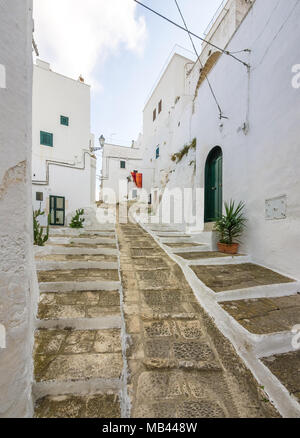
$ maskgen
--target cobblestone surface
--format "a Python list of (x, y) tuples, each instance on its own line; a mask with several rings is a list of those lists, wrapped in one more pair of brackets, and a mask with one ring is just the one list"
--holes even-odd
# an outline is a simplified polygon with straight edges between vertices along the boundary
[(137, 224), (118, 225), (117, 230), (121, 254), (120, 258), (126, 328), (130, 338), (127, 356), (130, 377), (127, 385), (132, 402), (131, 417), (162, 418), (273, 417), (279, 416), (271, 404), (265, 402), (266, 396), (237, 355), (231, 345), (218, 330), (212, 321), (197, 302), (180, 268), (166, 254), (149, 235), (144, 232)]

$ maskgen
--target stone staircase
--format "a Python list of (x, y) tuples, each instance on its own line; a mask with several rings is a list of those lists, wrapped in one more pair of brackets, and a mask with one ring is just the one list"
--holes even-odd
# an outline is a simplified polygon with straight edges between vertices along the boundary
[(296, 345), (296, 336), (300, 321), (300, 282), (281, 273), (255, 263), (246, 255), (230, 256), (214, 251), (212, 233), (209, 229), (198, 235), (190, 235), (179, 232), (173, 227), (154, 225), (143, 226), (167, 253), (181, 268), (201, 305), (215, 321), (219, 329), (231, 342), (236, 350), (262, 386), (283, 417), (300, 417), (300, 397), (299, 386), (300, 350)]
[(89, 230), (51, 229), (49, 240), (44, 248), (36, 248), (36, 261), (40, 292), (40, 297), (34, 351), (34, 381), (33, 392), (36, 403), (34, 416), (45, 418), (82, 418), (86, 417), (107, 418), (117, 418), (125, 415), (122, 405), (122, 397), (125, 390), (122, 333), (122, 318), (120, 304), (120, 286), (118, 249), (114, 226), (102, 226), (101, 230), (95, 227)]

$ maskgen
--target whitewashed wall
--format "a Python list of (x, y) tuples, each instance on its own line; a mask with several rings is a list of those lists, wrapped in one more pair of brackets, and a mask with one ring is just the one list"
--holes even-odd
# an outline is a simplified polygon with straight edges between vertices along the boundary
[(0, 62), (6, 69), (6, 83), (4, 88), (0, 86), (0, 322), (6, 328), (6, 349), (0, 349), (0, 417), (27, 417), (32, 415), (31, 385), (33, 380), (32, 354), (34, 327), (38, 291), (34, 265), (32, 238), (31, 161), (31, 122), (32, 76), (32, 0), (0, 0)]
[[(49, 195), (66, 197), (66, 214), (70, 216), (76, 209), (90, 207), (95, 201), (96, 169), (96, 160), (88, 154), (91, 139), (90, 126), (90, 86), (51, 71), (49, 64), (38, 60), (34, 67), (33, 84), (33, 160), (32, 177), (35, 182), (39, 181), (43, 184), (33, 183), (33, 190), (34, 208), (38, 208), (41, 204), (35, 201), (37, 192), (44, 192), (44, 202), (41, 206), (48, 211)], [(45, 146), (40, 144), (40, 131), (53, 133), (54, 147)], [(42, 183), (46, 180), (46, 160), (72, 165), (73, 167), (64, 167), (51, 164), (49, 168), (49, 184)], [(69, 126), (60, 125), (60, 115), (69, 117)]]
[[(221, 146), (224, 156), (224, 200), (245, 200), (247, 208), (248, 227), (243, 239), (242, 251), (251, 254), (255, 261), (266, 265), (300, 279), (299, 249), (300, 245), (300, 159), (299, 146), (300, 90), (292, 87), (292, 66), (300, 63), (298, 45), (300, 34), (299, 24), (300, 16), (300, 2), (282, 0), (274, 5), (274, 0), (256, 0), (254, 5), (229, 44), (228, 50), (235, 51), (251, 48), (251, 54), (239, 54), (240, 57), (251, 64), (250, 77), (244, 66), (224, 54), (210, 73), (209, 77), (224, 114), (229, 119), (221, 121), (223, 125), (221, 129), (217, 108), (206, 82), (201, 85), (195, 107), (190, 134), (188, 124), (181, 126), (187, 137), (197, 137), (197, 163), (196, 186), (203, 189), (205, 176), (204, 172), (206, 159), (211, 149), (216, 146)], [(265, 220), (265, 201), (283, 195), (287, 195), (287, 218), (282, 220)], [(172, 185), (182, 186), (182, 177), (186, 163), (182, 162), (172, 176)], [(246, 136), (242, 128), (245, 123), (249, 125), (249, 131)]]

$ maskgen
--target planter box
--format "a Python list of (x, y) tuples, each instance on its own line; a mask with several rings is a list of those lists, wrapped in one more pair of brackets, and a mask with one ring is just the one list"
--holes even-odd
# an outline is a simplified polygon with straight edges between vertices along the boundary
[(230, 245), (231, 244), (226, 244), (218, 242), (218, 248), (219, 252), (226, 253), (226, 254), (230, 254), (234, 255), (238, 253), (239, 245), (238, 243), (234, 243)]

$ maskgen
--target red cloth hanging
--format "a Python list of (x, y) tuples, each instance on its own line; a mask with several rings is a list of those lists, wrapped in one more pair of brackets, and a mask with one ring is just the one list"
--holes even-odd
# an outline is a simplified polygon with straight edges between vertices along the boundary
[(136, 176), (136, 184), (138, 188), (142, 188), (143, 186), (143, 175), (141, 173), (137, 173)]

